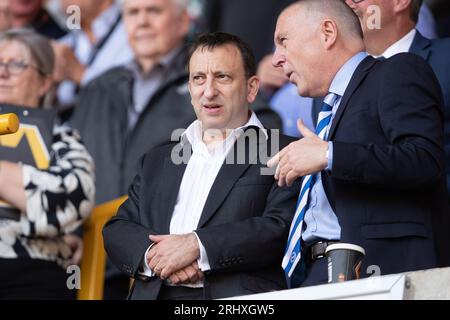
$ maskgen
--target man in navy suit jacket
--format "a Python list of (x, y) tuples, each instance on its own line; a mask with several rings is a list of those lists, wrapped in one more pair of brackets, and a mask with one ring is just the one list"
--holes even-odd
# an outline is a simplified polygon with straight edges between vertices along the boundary
[(332, 0), (302, 0), (288, 8), (280, 15), (275, 36), (276, 50), (273, 61), (274, 66), (281, 67), (302, 96), (321, 97), (333, 94), (338, 97), (331, 104), (332, 110), (325, 141), (309, 130), (300, 122), (298, 126), (304, 138), (291, 144), (277, 155), (268, 165), (277, 167), (276, 177), (280, 186), (291, 185), (297, 178), (313, 174), (315, 178), (308, 200), (301, 237), (306, 272), (296, 269), (291, 279), (294, 286), (301, 285), (296, 275), (302, 272), (305, 279), (302, 286), (324, 283), (327, 279), (326, 260), (317, 252), (324, 249), (331, 240), (361, 245), (366, 251), (362, 272), (370, 265), (378, 265), (382, 274), (388, 274), (450, 265), (449, 210), (446, 196), (443, 118), (443, 105), (440, 87), (430, 66), (418, 56), (406, 53), (381, 61), (367, 55), (359, 20), (343, 2)]
[[(381, 56), (388, 58), (396, 54), (404, 52), (408, 52), (416, 54), (422, 57), (430, 64), (436, 75), (440, 84), (444, 98), (445, 110), (445, 141), (446, 159), (447, 185), (450, 190), (450, 60), (447, 55), (450, 51), (450, 38), (430, 40), (424, 37), (420, 32), (416, 30), (416, 25), (418, 20), (419, 10), (423, 0), (416, 0), (404, 1), (400, 3), (393, 1), (365, 0), (356, 4), (351, 0), (346, 0), (347, 4), (352, 8), (359, 17), (361, 22), (364, 34), (364, 39), (368, 52), (375, 56)], [(376, 5), (380, 8), (381, 22), (382, 24), (380, 29), (371, 29), (367, 22), (372, 12), (367, 8), (372, 5)]]

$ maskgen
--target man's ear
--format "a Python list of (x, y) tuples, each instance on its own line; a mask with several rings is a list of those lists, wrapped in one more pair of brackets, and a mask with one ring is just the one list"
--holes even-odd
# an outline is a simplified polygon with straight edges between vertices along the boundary
[(405, 11), (406, 9), (409, 12), (411, 5), (411, 0), (392, 0), (393, 2), (393, 9), (394, 13), (400, 13)]
[(334, 20), (328, 19), (326, 19), (321, 22), (320, 27), (320, 31), (319, 29), (321, 41), (325, 49), (330, 49), (336, 42), (338, 34), (338, 30), (337, 25)]
[(259, 90), (260, 82), (259, 78), (256, 76), (254, 76), (247, 80), (247, 84), (248, 90), (247, 100), (249, 104), (253, 103), (255, 100)]

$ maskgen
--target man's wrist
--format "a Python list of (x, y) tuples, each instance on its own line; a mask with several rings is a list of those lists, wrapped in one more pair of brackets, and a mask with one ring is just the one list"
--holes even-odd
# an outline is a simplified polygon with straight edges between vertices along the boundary
[(189, 234), (189, 240), (193, 249), (193, 250), (195, 253), (196, 259), (199, 259), (200, 257), (200, 247), (198, 241), (197, 235), (193, 232)]

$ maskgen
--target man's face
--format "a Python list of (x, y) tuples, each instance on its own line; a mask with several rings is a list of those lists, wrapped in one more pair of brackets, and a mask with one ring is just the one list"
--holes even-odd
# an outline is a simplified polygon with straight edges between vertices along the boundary
[(170, 0), (125, 0), (123, 9), (124, 21), (128, 36), (129, 42), (137, 58), (141, 57), (154, 59), (162, 57), (168, 53), (182, 42), (189, 29), (189, 19), (186, 11), (181, 12)]
[(220, 130), (237, 128), (245, 124), (249, 118), (249, 112), (248, 105), (254, 101), (259, 87), (259, 79), (255, 76), (249, 79), (246, 78), (242, 56), (238, 48), (230, 43), (210, 50), (206, 48), (200, 48), (195, 51), (189, 63), (190, 74), (189, 85), (189, 89), (191, 96), (191, 100), (198, 119), (202, 122), (203, 130), (212, 129), (216, 129)]
[(320, 72), (321, 58), (321, 46), (318, 33), (319, 25), (315, 26), (310, 23), (301, 17), (298, 8), (291, 7), (281, 14), (278, 20), (275, 35), (275, 42), (276, 48), (272, 62), (274, 66), (282, 68), (289, 80), (296, 85), (300, 95), (306, 97), (314, 97), (321, 96), (324, 94), (320, 90), (323, 86)]
[[(372, 27), (373, 23), (369, 20), (375, 18), (374, 14), (380, 13), (381, 25), (382, 28), (388, 24), (394, 19), (393, 12), (393, 0), (364, 0), (355, 4), (353, 0), (346, 0), (347, 5), (356, 13), (360, 20), (363, 31), (365, 35), (369, 32), (375, 32), (379, 29)], [(376, 6), (379, 10), (375, 12), (372, 8), (372, 6)]]
[(11, 10), (12, 15), (15, 16), (31, 16), (35, 14), (40, 11), (43, 3), (43, 0), (10, 0)]

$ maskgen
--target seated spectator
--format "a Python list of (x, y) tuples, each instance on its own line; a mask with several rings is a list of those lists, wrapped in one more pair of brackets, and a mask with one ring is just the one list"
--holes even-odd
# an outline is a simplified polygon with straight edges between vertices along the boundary
[[(186, 55), (184, 48), (184, 41), (189, 29), (189, 19), (186, 8), (188, 1), (166, 0), (125, 0), (123, 6), (123, 18), (130, 45), (134, 53), (134, 59), (130, 58), (127, 65), (115, 68), (103, 74), (81, 90), (78, 102), (71, 122), (75, 128), (79, 129), (87, 148), (94, 158), (96, 165), (96, 203), (100, 204), (127, 194), (127, 190), (133, 179), (139, 158), (151, 148), (170, 141), (173, 130), (187, 127), (195, 118), (195, 114), (190, 106), (190, 99), (187, 87), (188, 75), (185, 67)], [(105, 286), (105, 299), (124, 299), (128, 293), (129, 279), (108, 263)]]
[(10, 0), (12, 20), (12, 28), (31, 28), (38, 33), (52, 39), (58, 39), (64, 36), (67, 32), (61, 28), (51, 15), (47, 11), (44, 6), (45, 2), (44, 0)]
[(278, 188), (272, 172), (263, 173), (267, 161), (264, 155), (270, 156), (294, 140), (281, 135), (276, 131), (266, 130), (250, 107), (259, 89), (255, 59), (249, 47), (235, 36), (223, 33), (200, 35), (190, 49), (188, 67), (190, 74), (189, 89), (197, 119), (174, 142), (151, 150), (141, 159), (138, 171), (129, 192), (129, 198), (103, 229), (105, 247), (110, 258), (125, 274), (136, 279), (129, 298), (133, 300), (151, 299), (168, 300), (185, 300), (214, 299), (286, 289), (285, 279), (280, 263), (283, 249), (298, 196), (299, 183), (287, 188)]
[(74, 106), (79, 88), (84, 86), (95, 78), (111, 68), (122, 65), (130, 61), (134, 57), (128, 44), (122, 20), (120, 6), (113, 0), (99, 0), (95, 1), (85, 0), (62, 0), (61, 4), (64, 11), (71, 5), (79, 6), (82, 16), (80, 29), (73, 30), (58, 43), (53, 43), (56, 57), (55, 70), (55, 80), (61, 83), (58, 89), (58, 100), (57, 105), (60, 111), (66, 113), (61, 116), (65, 119), (70, 118), (71, 110)]
[[(70, 128), (56, 125), (53, 131), (53, 139), (49, 153), (50, 157), (48, 169), (42, 170), (32, 166), (0, 159), (0, 199), (18, 210), (16, 215), (0, 214), (0, 293), (0, 299), (74, 299), (77, 291), (69, 291), (66, 284), (68, 276), (65, 269), (72, 263), (72, 249), (63, 237), (78, 228), (90, 213), (93, 206), (95, 189), (93, 180), (94, 168), (92, 160), (82, 143), (78, 134)], [(42, 108), (45, 97), (52, 85), (54, 58), (51, 45), (45, 38), (31, 31), (21, 30), (11, 30), (0, 34), (0, 103), (33, 108)]]
[[(185, 47), (185, 40), (189, 30), (189, 18), (187, 10), (188, 0), (125, 0), (123, 6), (123, 16), (129, 42), (135, 56), (127, 65), (110, 70), (93, 81), (80, 91), (80, 95), (71, 123), (79, 129), (89, 151), (93, 156), (97, 167), (96, 176), (97, 195), (95, 200), (99, 204), (126, 195), (135, 173), (139, 158), (151, 148), (169, 142), (174, 131), (181, 128), (187, 128), (196, 118), (191, 106), (191, 100), (188, 90), (188, 74), (186, 68), (187, 53)], [(107, 271), (106, 298), (117, 299), (124, 299), (128, 290), (128, 279), (117, 270), (116, 274), (119, 280), (119, 290), (110, 289), (115, 281), (112, 273)], [(268, 128), (280, 127), (279, 117), (265, 104), (258, 102), (253, 109)], [(121, 293), (108, 295), (114, 291)]]

